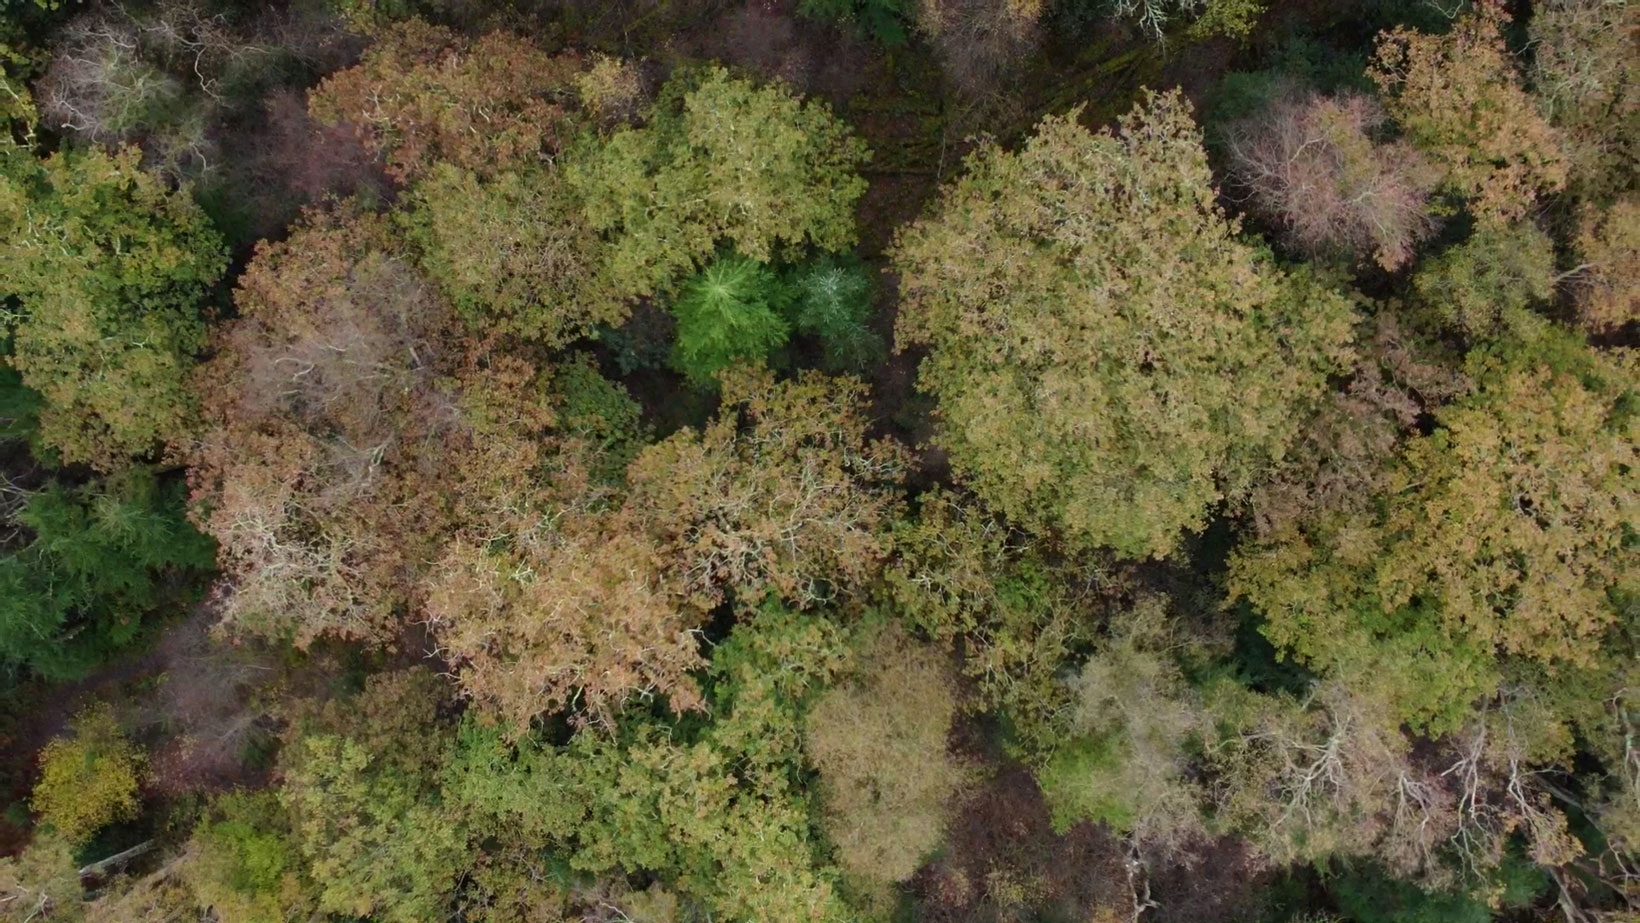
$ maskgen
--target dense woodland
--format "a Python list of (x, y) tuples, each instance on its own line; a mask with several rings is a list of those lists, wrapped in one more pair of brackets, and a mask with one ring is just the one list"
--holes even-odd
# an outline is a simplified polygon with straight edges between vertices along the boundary
[(1640, 245), (1640, 6), (1609, 0), (0, 0), (0, 919), (12, 923), (564, 923), (1633, 923), (1640, 920)]

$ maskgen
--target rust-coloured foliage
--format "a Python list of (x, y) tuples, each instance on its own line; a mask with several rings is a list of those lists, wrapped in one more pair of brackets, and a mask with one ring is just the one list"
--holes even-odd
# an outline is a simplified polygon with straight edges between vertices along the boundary
[(1482, 219), (1508, 221), (1523, 215), (1540, 195), (1564, 188), (1568, 174), (1559, 136), (1523, 89), (1519, 72), (1501, 34), (1508, 17), (1488, 2), (1453, 26), (1449, 33), (1430, 35), (1402, 27), (1379, 35), (1376, 55), (1367, 73), (1380, 88), (1386, 109), (1410, 141), (1444, 169), (1448, 189), (1470, 200), (1470, 208)]
[(332, 75), (310, 93), (310, 110), (321, 123), (350, 122), (361, 132), (367, 143), (385, 156), (390, 174), (401, 181), (413, 179), (441, 160), (479, 173), (529, 165), (558, 148), (570, 124), (565, 105), (574, 98), (574, 80), (582, 65), (574, 56), (549, 56), (528, 40), (501, 31), (469, 41), (444, 28), (409, 19), (383, 29), (359, 65)]

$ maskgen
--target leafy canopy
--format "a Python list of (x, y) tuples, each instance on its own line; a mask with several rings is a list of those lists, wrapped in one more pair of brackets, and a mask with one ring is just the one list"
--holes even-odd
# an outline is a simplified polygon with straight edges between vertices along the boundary
[(822, 102), (800, 101), (783, 84), (756, 85), (719, 68), (677, 75), (662, 90), (643, 127), (621, 129), (611, 137), (586, 144), (564, 168), (572, 186), (582, 199), (587, 219), (611, 240), (610, 273), (617, 290), (630, 295), (647, 295), (670, 289), (678, 277), (706, 264), (721, 245), (765, 263), (810, 244), (825, 250), (844, 250), (855, 238), (853, 207), (867, 186), (857, 171), (869, 156), (866, 148)]
[(1241, 495), (1273, 457), (1279, 457), (1346, 354), (1353, 314), (1348, 301), (1303, 274), (1282, 272), (1220, 212), (1199, 133), (1182, 96), (1153, 94), (1122, 121), (1120, 132), (1089, 133), (1070, 118), (1047, 118), (1018, 154), (987, 144), (969, 159), (966, 175), (944, 191), (938, 213), (899, 234), (893, 253), (905, 296), (897, 324), (897, 347), (928, 346), (918, 382), (939, 400), (936, 441), (949, 451), (955, 473), (983, 499), (1024, 526), (1057, 531), (1074, 544), (1108, 546), (1127, 556), (1166, 556), (1185, 529), (1200, 529), (1214, 503)]
[(81, 844), (99, 829), (111, 823), (136, 818), (139, 809), (138, 792), (146, 760), (142, 750), (125, 738), (110, 708), (101, 705), (82, 713), (73, 721), (72, 736), (52, 739), (40, 752), (40, 778), (33, 791), (30, 804), (45, 823), (71, 844)]
[(468, 328), (481, 336), (497, 330), (558, 347), (584, 335), (596, 324), (619, 325), (629, 313), (623, 298), (611, 290), (605, 273), (603, 244), (582, 220), (571, 193), (558, 173), (543, 169), (504, 172), (487, 179), (440, 161), (412, 192), (406, 222), (409, 239), (419, 247), (421, 267), (443, 290)]
[(1527, 94), (1501, 31), (1507, 20), (1497, 4), (1486, 4), (1457, 22), (1449, 32), (1433, 35), (1402, 27), (1380, 34), (1368, 75), (1377, 85), (1387, 111), (1414, 145), (1428, 154), (1445, 171), (1445, 187), (1468, 200), (1470, 209), (1481, 219), (1507, 221), (1525, 214), (1540, 193), (1552, 193), (1565, 186), (1568, 170), (1558, 135)]
[(359, 65), (331, 74), (310, 93), (309, 108), (314, 118), (324, 124), (344, 122), (354, 125), (367, 145), (386, 159), (388, 173), (399, 180), (415, 179), (440, 162), (483, 174), (527, 167), (544, 153), (556, 151), (575, 124), (565, 104), (573, 100), (575, 78), (582, 68), (573, 56), (549, 56), (527, 39), (500, 30), (469, 40), (445, 28), (411, 18), (379, 30)]
[(22, 310), (9, 318), (15, 349), (9, 361), (44, 399), (39, 412), (40, 439), (60, 451), (64, 463), (85, 462), (109, 471), (163, 444), (180, 442), (191, 427), (194, 409), (184, 382), (193, 357), (205, 344), (202, 302), (226, 267), (226, 254), (220, 238), (187, 191), (173, 192), (140, 168), (141, 153), (129, 147), (111, 155), (98, 149), (61, 151), (41, 162), (21, 155), (8, 158), (0, 182), (0, 294), (17, 298)]
[(1434, 433), (1410, 441), (1368, 492), (1336, 495), (1330, 503), (1237, 550), (1231, 564), (1231, 589), (1263, 612), (1269, 639), (1315, 667), (1381, 690), (1404, 719), (1433, 730), (1450, 730), (1463, 719), (1472, 700), (1496, 690), (1507, 658), (1564, 669), (1597, 663), (1603, 635), (1617, 622), (1617, 601), (1634, 592), (1635, 549), (1629, 539), (1640, 505), (1632, 475), (1636, 464), (1632, 361), (1597, 354), (1564, 334), (1547, 332), (1536, 340), (1476, 353), (1468, 363), (1473, 391), (1439, 413)]

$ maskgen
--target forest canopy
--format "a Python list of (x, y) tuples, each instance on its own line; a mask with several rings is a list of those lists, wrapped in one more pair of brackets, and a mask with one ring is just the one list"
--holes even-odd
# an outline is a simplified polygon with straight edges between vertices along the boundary
[(216, 0), (0, 0), (0, 890), (2, 923), (1630, 923), (1640, 915), (1640, 201), (1635, 168), (1640, 12), (1620, 0), (1274, 3), (1257, 0), (310, 0), (259, 6)]

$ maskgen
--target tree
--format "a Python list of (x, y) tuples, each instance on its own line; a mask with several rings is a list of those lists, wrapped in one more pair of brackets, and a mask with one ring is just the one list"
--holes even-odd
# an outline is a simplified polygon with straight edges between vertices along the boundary
[(1615, 331), (1640, 319), (1640, 198), (1630, 196), (1603, 208), (1584, 206), (1573, 246), (1582, 262), (1574, 284), (1580, 318), (1584, 325), (1597, 331)]
[(869, 648), (854, 682), (832, 688), (817, 700), (807, 718), (805, 749), (819, 773), (826, 831), (837, 848), (840, 864), (857, 875), (890, 883), (909, 879), (941, 841), (950, 807), (967, 780), (967, 767), (947, 752), (947, 740), (957, 709), (956, 697), (940, 651), (909, 640), (895, 629), (884, 629)]
[(653, 428), (642, 420), (643, 409), (623, 386), (604, 377), (589, 356), (582, 354), (568, 358), (551, 371), (551, 389), (555, 402), (558, 429), (566, 438), (578, 441), (582, 448), (576, 454), (594, 480), (610, 487), (624, 485), (626, 468), (653, 439)]
[(883, 531), (898, 509), (897, 490), (908, 464), (903, 449), (888, 441), (867, 441), (862, 383), (810, 373), (778, 384), (769, 372), (737, 367), (722, 375), (722, 400), (717, 418), (700, 431), (685, 429), (644, 451), (629, 467), (627, 508), (668, 557), (687, 597), (707, 609), (729, 594), (749, 605), (771, 592), (802, 607), (862, 590), (888, 553)]
[(315, 887), (307, 877), (291, 833), (289, 818), (274, 791), (233, 791), (214, 798), (207, 814), (193, 830), (181, 874), (200, 906), (208, 906), (223, 923), (279, 923), (313, 912)]
[(817, 338), (824, 349), (823, 362), (827, 370), (863, 372), (883, 359), (884, 345), (880, 336), (868, 326), (874, 311), (874, 287), (870, 270), (856, 257), (824, 254), (817, 258), (795, 266), (788, 273), (788, 284), (793, 295), (789, 312), (794, 332)]
[(1245, 39), (1267, 6), (1262, 0), (1113, 0), (1112, 11), (1117, 17), (1133, 21), (1158, 40), (1164, 40), (1170, 22), (1178, 15), (1192, 15), (1197, 17), (1190, 31), (1191, 38), (1219, 34)]
[(289, 815), (294, 842), (319, 887), (318, 908), (332, 914), (371, 918), (388, 923), (409, 923), (440, 918), (472, 856), (463, 823), (439, 802), (439, 777), (452, 741), (436, 714), (444, 686), (436, 674), (416, 669), (372, 676), (356, 699), (325, 703), (298, 717), (279, 761), (285, 780), (278, 799)]
[(1018, 154), (985, 145), (969, 159), (966, 175), (944, 192), (939, 212), (899, 234), (892, 255), (903, 280), (896, 348), (928, 346), (918, 383), (939, 400), (936, 441), (949, 452), (956, 475), (989, 504), (1027, 528), (1054, 530), (1076, 546), (1105, 545), (1127, 556), (1166, 556), (1184, 529), (1200, 529), (1215, 502), (1239, 498), (1272, 458), (1279, 458), (1347, 352), (1352, 312), (1348, 301), (1303, 272), (1284, 273), (1237, 234), (1216, 206), (1205, 154), (1187, 104), (1177, 93), (1152, 96), (1122, 120), (1120, 133), (1089, 134), (1069, 118), (1048, 118)]
[(641, 64), (597, 53), (588, 68), (575, 79), (582, 105), (606, 126), (629, 122), (637, 116), (639, 107), (645, 100), (646, 92)]
[(147, 620), (163, 602), (179, 602), (172, 585), (196, 580), (213, 566), (214, 546), (185, 520), (179, 483), (161, 484), (152, 469), (141, 466), (74, 488), (58, 481), (29, 496), (17, 514), (16, 524), (32, 533), (28, 543), (0, 558), (0, 661), (19, 663), (51, 681), (77, 678), (138, 636)]
[(1319, 670), (1379, 690), (1397, 718), (1438, 733), (1463, 723), (1474, 700), (1494, 693), (1512, 663), (1536, 664), (1549, 671), (1597, 662), (1602, 637), (1616, 621), (1615, 601), (1632, 592), (1633, 552), (1622, 538), (1634, 514), (1636, 493), (1626, 474), (1634, 464), (1633, 416), (1623, 410), (1632, 388), (1632, 371), (1623, 359), (1605, 357), (1550, 330), (1533, 340), (1477, 353), (1469, 362), (1470, 393), (1436, 413), (1437, 430), (1409, 442), (1369, 491), (1347, 497), (1243, 546), (1231, 560), (1231, 587), (1263, 613), (1269, 639)]
[(699, 707), (702, 699), (691, 673), (703, 666), (696, 633), (706, 614), (682, 602), (678, 576), (670, 571), (668, 557), (624, 515), (580, 515), (547, 507), (505, 532), (496, 525), (450, 545), (427, 580), (425, 611), (445, 656), (456, 663), (462, 689), (497, 711), (515, 730), (522, 731), (539, 715), (575, 707), (605, 725), (627, 698), (663, 694), (675, 711)]
[(500, 173), (487, 180), (441, 161), (412, 191), (406, 222), (410, 239), (421, 249), (420, 265), (450, 298), (463, 321), (478, 335), (497, 331), (540, 341), (549, 347), (562, 346), (588, 333), (597, 324), (619, 325), (629, 313), (626, 303), (607, 281), (602, 244), (594, 231), (579, 220), (578, 207), (559, 174), (543, 169)]
[(680, 276), (703, 267), (722, 245), (761, 263), (797, 252), (807, 244), (826, 250), (843, 250), (854, 240), (853, 206), (867, 186), (856, 172), (869, 152), (821, 102), (801, 101), (780, 83), (758, 87), (719, 68), (677, 75), (662, 90), (643, 127), (625, 128), (580, 149), (564, 167), (571, 185), (583, 201), (587, 220), (607, 235), (611, 244), (610, 273), (617, 290), (630, 295), (649, 295), (670, 290)]
[(906, 41), (906, 22), (913, 10), (909, 0), (801, 0), (798, 9), (802, 16), (841, 23), (860, 33), (867, 34), (886, 45), (897, 46)]
[(712, 657), (714, 726), (695, 743), (671, 742), (661, 728), (640, 729), (624, 752), (597, 746), (601, 761), (586, 825), (579, 832), (575, 865), (590, 869), (639, 865), (665, 873), (724, 918), (778, 921), (839, 921), (853, 918), (835, 891), (835, 871), (815, 862), (815, 843), (795, 772), (802, 759), (802, 710), (807, 699), (840, 673), (846, 657), (844, 634), (824, 616), (768, 603), (747, 615)]
[(1392, 861), (1401, 875), (1441, 874), (1435, 848), (1460, 831), (1457, 793), (1444, 787), (1440, 768), (1414, 766), (1408, 759), (1412, 744), (1375, 696), (1353, 694), (1337, 683), (1325, 683), (1300, 700), (1285, 694), (1262, 694), (1222, 679), (1202, 691), (1207, 730), (1200, 770), (1206, 779), (1212, 830), (1243, 835), (1276, 864), (1373, 855)]
[(1281, 229), (1285, 242), (1300, 252), (1312, 255), (1344, 254), (1356, 258), (1372, 257), (1383, 268), (1393, 270), (1410, 261), (1415, 246), (1435, 229), (1428, 198), (1438, 177), (1415, 149), (1402, 141), (1380, 142), (1373, 139), (1387, 118), (1375, 100), (1354, 93), (1333, 97), (1285, 93), (1272, 100), (1261, 113), (1230, 128), (1228, 145), (1234, 183), (1246, 190), (1252, 209)]
[(1202, 832), (1201, 808), (1204, 794), (1191, 778), (1190, 749), (1206, 729), (1205, 713), (1168, 650), (1179, 643), (1172, 635), (1165, 600), (1144, 596), (1115, 620), (1110, 634), (1070, 682), (1073, 705), (1066, 725), (1077, 741), (1066, 746), (1037, 776), (1054, 814), (1055, 827), (1062, 830), (1079, 820), (1101, 822), (1150, 846), (1172, 847)]
[(411, 19), (380, 29), (359, 65), (330, 75), (311, 92), (309, 102), (313, 117), (322, 123), (350, 122), (368, 145), (386, 159), (389, 174), (400, 181), (416, 179), (440, 161), (483, 175), (531, 167), (542, 155), (557, 151), (576, 124), (566, 104), (573, 100), (574, 80), (583, 67), (574, 56), (549, 56), (525, 38), (496, 31), (470, 41), (447, 29)]
[(971, 498), (938, 489), (919, 496), (916, 515), (894, 522), (891, 532), (894, 554), (884, 569), (877, 599), (914, 631), (963, 652), (962, 670), (975, 686), (975, 706), (999, 712), (1009, 724), (1016, 748), (1033, 760), (1053, 750), (1062, 732), (1057, 718), (1068, 705), (1068, 693), (1058, 674), (1060, 666), (1091, 639), (1086, 610), (1090, 586), (1104, 578), (1098, 567), (1084, 561), (1054, 564), (1042, 543), (1007, 527)]
[(594, 484), (573, 447), (553, 457), (552, 490), (498, 474), (493, 498), (479, 501), (424, 583), (425, 612), (464, 688), (494, 709), (518, 732), (541, 714), (576, 707), (576, 716), (607, 725), (628, 698), (664, 695), (676, 712), (705, 705), (691, 673), (702, 666), (698, 636), (713, 607), (731, 598), (744, 609), (771, 594), (805, 606), (862, 589), (887, 553), (878, 530), (894, 514), (905, 458), (892, 443), (867, 443), (859, 403), (862, 385), (813, 375), (778, 385), (768, 373), (739, 368), (724, 374), (720, 415), (701, 432), (686, 429), (640, 452), (627, 469), (628, 494)]
[(72, 737), (53, 738), (39, 753), (41, 776), (31, 795), (30, 805), (42, 821), (72, 845), (81, 844), (102, 827), (114, 822), (136, 818), (139, 806), (138, 794), (145, 763), (143, 751), (127, 740), (118, 725), (111, 708), (100, 706), (81, 712), (72, 723)]
[(40, 833), (18, 855), (0, 858), (0, 919), (8, 923), (70, 923), (83, 919), (82, 888), (70, 844), (58, 834)]
[(1501, 31), (1507, 20), (1497, 5), (1489, 3), (1458, 21), (1448, 33), (1432, 35), (1401, 27), (1381, 34), (1368, 75), (1377, 84), (1385, 107), (1410, 142), (1443, 168), (1445, 188), (1469, 200), (1469, 208), (1483, 220), (1509, 221), (1524, 215), (1540, 194), (1558, 191), (1566, 184), (1567, 166), (1560, 149), (1560, 139), (1525, 92)]
[(1640, 22), (1640, 7), (1627, 3), (1611, 3), (1600, 0), (1548, 0), (1534, 5), (1528, 29), (1532, 51), (1531, 84), (1541, 111), (1564, 135), (1571, 190), (1580, 196), (1600, 202), (1633, 186), (1640, 145), (1640, 72), (1627, 39)]
[[(616, 736), (585, 728), (560, 748), (529, 735), (511, 741), (474, 723), (464, 731), (445, 789), (470, 823), (536, 853), (545, 847), (564, 857), (571, 870), (606, 880), (630, 875), (665, 882), (673, 897), (650, 893), (649, 907), (691, 908), (702, 917), (787, 923), (837, 923), (854, 918), (836, 893), (836, 870), (821, 863), (801, 785), (803, 709), (807, 700), (841, 672), (847, 660), (846, 637), (830, 618), (769, 603), (749, 611), (714, 652), (707, 676), (710, 717), (667, 725), (633, 714)], [(637, 904), (630, 895), (618, 903)]]
[(402, 474), (432, 448), (451, 416), (452, 399), (436, 386), (449, 311), (409, 266), (387, 223), (377, 215), (312, 212), (285, 242), (261, 245), (240, 280), (236, 296), (240, 317), (217, 330), (215, 358), (201, 369), (195, 384), (209, 425), (194, 452), (190, 473), (201, 528), (220, 542), (219, 564), (234, 588), (223, 598), (223, 624), (251, 634), (289, 638), (304, 645), (322, 634), (385, 641), (395, 636), (408, 589), (405, 570), (427, 552), (418, 518), (435, 508), (416, 501), (419, 491)]
[(1039, 40), (1041, 18), (1046, 5), (1042, 0), (916, 0), (916, 25), (940, 52), (946, 78), (963, 93), (971, 97), (980, 97), (992, 92), (1000, 77), (1030, 52)]
[(263, 246), (242, 277), (237, 295), (241, 317), (219, 329), (216, 355), (196, 380), (211, 427), (196, 449), (191, 470), (200, 524), (221, 543), (220, 564), (231, 581), (221, 606), (225, 626), (239, 632), (292, 640), (302, 646), (325, 634), (390, 646), (398, 638), (421, 576), (453, 533), (531, 490), (536, 469), (546, 464), (544, 439), (553, 422), (543, 383), (531, 365), (492, 353), (454, 333), (451, 309), (415, 271), (386, 218), (345, 208), (333, 213), (314, 212), (286, 241)]
[(0, 179), (0, 224), (7, 242), (0, 250), (0, 291), (19, 299), (21, 311), (9, 319), (15, 348), (9, 361), (44, 399), (39, 418), (41, 440), (59, 450), (65, 463), (84, 462), (109, 471), (162, 445), (184, 439), (195, 411), (184, 384), (193, 357), (205, 343), (202, 302), (225, 268), (226, 256), (220, 239), (187, 192), (171, 192), (139, 167), (139, 153), (128, 148), (112, 156), (97, 150), (60, 152), (41, 162), (14, 156)]
[(1530, 306), (1550, 300), (1557, 280), (1553, 240), (1528, 222), (1506, 226), (1484, 223), (1477, 226), (1470, 238), (1422, 264), (1412, 280), (1423, 314), (1437, 326), (1457, 330), (1470, 342), (1482, 342), (1501, 333), (1537, 321), (1527, 312)]
[(786, 343), (789, 328), (781, 313), (790, 296), (782, 282), (769, 267), (733, 252), (720, 257), (683, 284), (670, 308), (677, 322), (677, 337), (673, 349), (673, 365), (697, 383), (711, 384), (715, 375), (738, 360), (758, 362)]

